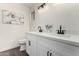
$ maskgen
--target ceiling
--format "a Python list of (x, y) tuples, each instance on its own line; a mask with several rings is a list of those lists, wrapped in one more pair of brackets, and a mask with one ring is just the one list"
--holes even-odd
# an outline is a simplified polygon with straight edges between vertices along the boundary
[(36, 7), (41, 5), (43, 3), (23, 3), (21, 4), (30, 8)]

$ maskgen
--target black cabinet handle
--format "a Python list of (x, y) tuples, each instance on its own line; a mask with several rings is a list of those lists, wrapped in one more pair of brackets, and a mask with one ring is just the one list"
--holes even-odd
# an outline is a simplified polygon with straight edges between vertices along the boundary
[(50, 53), (50, 56), (52, 56), (52, 53)]
[(47, 51), (47, 55), (48, 57), (50, 52), (48, 51)]
[(31, 41), (29, 39), (29, 47), (31, 45)]

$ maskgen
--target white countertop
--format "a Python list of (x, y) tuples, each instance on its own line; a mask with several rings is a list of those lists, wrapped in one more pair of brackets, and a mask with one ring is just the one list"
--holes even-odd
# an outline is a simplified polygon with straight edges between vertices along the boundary
[(25, 32), (27, 33), (37, 35), (48, 38), (58, 38), (54, 40), (59, 41), (61, 41), (67, 43), (71, 45), (73, 44), (77, 46), (79, 46), (79, 35), (75, 35), (67, 34), (61, 35), (63, 34), (53, 34), (49, 33), (37, 32)]

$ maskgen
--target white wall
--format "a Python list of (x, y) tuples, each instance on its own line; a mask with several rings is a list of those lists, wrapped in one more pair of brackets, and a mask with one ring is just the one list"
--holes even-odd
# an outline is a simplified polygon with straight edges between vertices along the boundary
[[(25, 36), (25, 32), (28, 31), (29, 31), (29, 23), (30, 15), (29, 17), (30, 12), (29, 8), (26, 7), (20, 4), (0, 4), (0, 51), (4, 51), (18, 46), (18, 40), (24, 37)], [(2, 16), (1, 11), (4, 10), (2, 9), (11, 11), (21, 14), (23, 14), (25, 18), (24, 20), (24, 24), (22, 25), (6, 24), (3, 24), (2, 21)]]
[(62, 25), (64, 27), (62, 28), (66, 30), (66, 33), (71, 34), (79, 34), (79, 4), (75, 3), (77, 4), (71, 3), (73, 4), (67, 4), (61, 3), (63, 4), (47, 4), (45, 8), (41, 8), (40, 10), (35, 9), (36, 11), (36, 20), (34, 21), (33, 22), (32, 28), (33, 26), (32, 30), (37, 31), (38, 29), (37, 28), (38, 26), (42, 26), (43, 30), (46, 31), (45, 29), (45, 25), (48, 24), (53, 25), (52, 32), (52, 33), (56, 33), (56, 31), (59, 27), (59, 25)]

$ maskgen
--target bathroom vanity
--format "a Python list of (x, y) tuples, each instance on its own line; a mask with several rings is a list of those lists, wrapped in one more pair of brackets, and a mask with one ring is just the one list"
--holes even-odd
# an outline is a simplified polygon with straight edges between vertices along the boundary
[(31, 56), (79, 56), (79, 36), (77, 35), (71, 35), (67, 34), (65, 35), (51, 34), (43, 33), (31, 32), (27, 32), (26, 35), (26, 52)]

